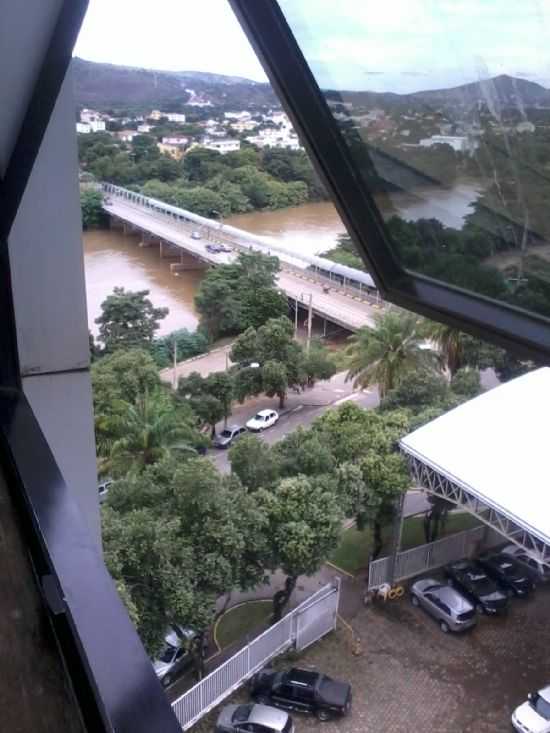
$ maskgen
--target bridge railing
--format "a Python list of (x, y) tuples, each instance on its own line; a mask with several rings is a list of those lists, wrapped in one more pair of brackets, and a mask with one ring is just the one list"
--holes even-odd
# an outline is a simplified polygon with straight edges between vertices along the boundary
[(277, 245), (255, 238), (246, 232), (240, 232), (237, 228), (210, 220), (183, 209), (159, 202), (143, 195), (109, 183), (103, 183), (102, 187), (105, 193), (119, 197), (129, 204), (149, 211), (152, 215), (185, 227), (198, 230), (210, 240), (226, 244), (241, 251), (254, 250), (279, 257), (282, 270), (288, 271), (307, 279), (308, 277), (324, 285), (329, 290), (334, 290), (376, 305), (382, 304), (382, 300), (371, 279), (367, 274), (357, 270), (357, 277), (349, 276), (354, 268), (340, 267), (335, 263), (316, 256), (307, 257), (301, 254), (292, 255), (287, 249), (282, 253)]

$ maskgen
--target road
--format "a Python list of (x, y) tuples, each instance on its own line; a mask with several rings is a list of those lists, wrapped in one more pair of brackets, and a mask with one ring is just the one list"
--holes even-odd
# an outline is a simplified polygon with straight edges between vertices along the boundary
[[(381, 311), (383, 306), (369, 303), (357, 297), (353, 297), (333, 288), (327, 289), (325, 285), (312, 279), (310, 271), (292, 266), (280, 258), (281, 268), (277, 282), (280, 288), (292, 299), (297, 299), (307, 306), (311, 294), (313, 312), (348, 330), (356, 331), (363, 326), (373, 327), (375, 314)], [(131, 204), (113, 195), (104, 206), (105, 211), (158, 238), (171, 243), (212, 265), (227, 264), (235, 259), (234, 253), (211, 254), (206, 248), (209, 243), (207, 231), (202, 232), (204, 236), (200, 239), (195, 239), (190, 236), (197, 227), (152, 212), (138, 205)]]

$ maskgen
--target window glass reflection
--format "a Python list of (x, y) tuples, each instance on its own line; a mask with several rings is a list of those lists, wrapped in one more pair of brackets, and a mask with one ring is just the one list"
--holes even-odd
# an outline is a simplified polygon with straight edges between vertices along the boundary
[(510, 0), (397, 0), (385, 3), (350, 0), (280, 0), (280, 5), (387, 224), (397, 256), (405, 268), (550, 317), (550, 222), (547, 211), (550, 192), (550, 108), (549, 17), (546, 4), (530, 0), (520, 3)]

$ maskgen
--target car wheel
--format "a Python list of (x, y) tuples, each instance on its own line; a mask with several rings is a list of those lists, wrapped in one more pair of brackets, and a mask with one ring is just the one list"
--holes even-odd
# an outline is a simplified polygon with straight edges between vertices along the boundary
[(166, 675), (162, 678), (161, 683), (164, 688), (166, 688), (170, 686), (172, 682), (172, 678), (170, 674)]
[(419, 605), (419, 600), (416, 595), (411, 595), (411, 602), (413, 606), (418, 607)]
[(443, 621), (441, 621), (440, 624), (440, 628), (443, 633), (447, 633), (451, 630), (450, 629), (447, 623)]
[(319, 721), (325, 722), (329, 720), (330, 719), (330, 715), (328, 711), (323, 709), (320, 709), (316, 711), (316, 715)]

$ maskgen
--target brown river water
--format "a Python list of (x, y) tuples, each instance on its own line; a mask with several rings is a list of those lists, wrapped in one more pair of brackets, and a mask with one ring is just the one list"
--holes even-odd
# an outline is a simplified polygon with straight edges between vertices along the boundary
[[(183, 272), (176, 276), (171, 273), (168, 259), (160, 260), (158, 247), (139, 248), (137, 235), (124, 236), (120, 230), (87, 231), (83, 234), (89, 327), (97, 335), (97, 326), (93, 321), (101, 312), (101, 303), (116, 285), (135, 290), (148, 289), (153, 305), (169, 307), (169, 314), (161, 323), (159, 336), (180, 328), (195, 329), (198, 322), (193, 300), (203, 275), (201, 271)], [(256, 212), (230, 217), (225, 222), (251, 233), (269, 237), (287, 247), (296, 247), (299, 242), (300, 251), (310, 254), (319, 254), (335, 246), (338, 234), (345, 233), (345, 227), (332, 203), (320, 202), (274, 211)], [(392, 195), (392, 204), (401, 216), (408, 219), (435, 216), (448, 226), (460, 227), (469, 209), (469, 204), (476, 196), (476, 186), (469, 182), (461, 182), (449, 190), (417, 190), (414, 195), (401, 193)], [(384, 201), (379, 201), (379, 205), (389, 213)]]

